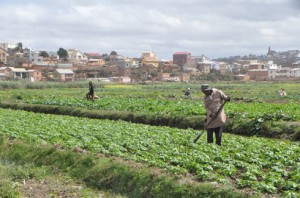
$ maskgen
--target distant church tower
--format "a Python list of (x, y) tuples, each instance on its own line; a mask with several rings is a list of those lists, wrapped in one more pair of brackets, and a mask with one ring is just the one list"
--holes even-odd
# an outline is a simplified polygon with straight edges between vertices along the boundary
[(268, 49), (267, 55), (270, 55), (271, 51), (270, 45)]
[(267, 54), (267, 57), (271, 57), (276, 53), (273, 49), (272, 51), (270, 46), (269, 46)]

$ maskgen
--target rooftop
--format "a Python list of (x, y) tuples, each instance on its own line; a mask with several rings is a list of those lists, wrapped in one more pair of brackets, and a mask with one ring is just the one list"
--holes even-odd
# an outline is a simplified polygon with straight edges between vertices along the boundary
[(72, 70), (68, 69), (56, 69), (57, 72), (61, 74), (73, 74), (74, 72)]
[(188, 52), (175, 52), (174, 55), (177, 54), (191, 54)]

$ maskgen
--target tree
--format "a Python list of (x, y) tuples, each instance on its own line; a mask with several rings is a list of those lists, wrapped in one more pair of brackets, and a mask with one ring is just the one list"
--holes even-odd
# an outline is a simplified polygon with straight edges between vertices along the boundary
[(116, 51), (111, 51), (110, 55), (118, 55)]
[(17, 43), (18, 48), (21, 50), (23, 49), (23, 45), (22, 42), (18, 42), (20, 43)]
[(41, 56), (45, 58), (45, 57), (49, 57), (49, 54), (45, 51), (41, 51), (39, 54), (39, 56)]
[(106, 61), (110, 61), (110, 59), (109, 55), (105, 53), (106, 54), (102, 54), (103, 59)]
[(23, 53), (23, 46), (21, 42), (19, 42), (18, 44), (17, 42), (17, 47), (15, 47), (12, 51), (12, 53), (19, 53), (17, 52)]
[(162, 72), (163, 70), (164, 64), (160, 62), (157, 69), (158, 72)]
[(218, 81), (220, 77), (220, 71), (215, 69), (211, 69), (210, 73), (206, 76), (207, 78), (207, 80), (214, 81)]
[(63, 49), (64, 48), (59, 48), (59, 51), (58, 49), (57, 53), (60, 59), (66, 60), (66, 59), (68, 55), (68, 54), (67, 50)]
[(225, 75), (221, 75), (222, 79), (223, 80), (227, 81), (231, 81), (234, 80), (234, 75), (232, 71), (226, 71)]

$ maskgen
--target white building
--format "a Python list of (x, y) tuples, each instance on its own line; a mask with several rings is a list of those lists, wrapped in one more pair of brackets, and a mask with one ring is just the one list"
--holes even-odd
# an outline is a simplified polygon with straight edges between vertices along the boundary
[(11, 53), (13, 49), (14, 49), (19, 46), (17, 45), (19, 44), (7, 43), (0, 43), (0, 48), (1, 48), (8, 52), (9, 53)]
[(289, 72), (289, 76), (293, 78), (299, 78), (300, 76), (300, 68), (294, 68), (296, 69), (291, 69)]
[(24, 79), (28, 79), (28, 71), (24, 68), (19, 68), (9, 67), (9, 75), (11, 78), (19, 80)]
[(59, 81), (65, 82), (66, 81), (74, 81), (75, 76), (74, 72), (70, 69), (56, 69), (54, 73), (54, 78)]
[(25, 57), (30, 61), (28, 62), (30, 62), (35, 65), (39, 65), (43, 64), (43, 57), (41, 56), (39, 56), (39, 52), (34, 51), (30, 49), (27, 49), (27, 48), (23, 50), (24, 56)]
[(88, 57), (83, 53), (76, 49), (70, 49), (68, 50), (67, 51), (68, 55), (68, 59), (71, 63), (75, 63), (86, 62), (88, 59)]
[(273, 61), (268, 61), (267, 65), (266, 63), (266, 68), (272, 70), (280, 70), (281, 68), (281, 66), (277, 66), (279, 65), (273, 63)]

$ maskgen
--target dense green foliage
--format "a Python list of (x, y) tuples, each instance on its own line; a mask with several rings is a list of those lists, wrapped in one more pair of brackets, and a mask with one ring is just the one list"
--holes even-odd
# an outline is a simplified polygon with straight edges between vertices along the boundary
[[(122, 120), (135, 123), (140, 123), (158, 126), (168, 126), (186, 129), (186, 128), (203, 129), (204, 125), (205, 116), (186, 116), (181, 114), (171, 115), (142, 112), (135, 113), (124, 111), (96, 110), (87, 109), (79, 107), (73, 107), (52, 105), (32, 104), (12, 103), (2, 102), (0, 105), (1, 108), (16, 109), (29, 111), (39, 113), (65, 115), (99, 119)], [(226, 125), (226, 132), (243, 135), (250, 136), (254, 135), (264, 137), (282, 138), (296, 141), (300, 141), (300, 126), (297, 126), (297, 122), (288, 125), (284, 122), (277, 121), (273, 121), (273, 118), (269, 116), (264, 116), (257, 119), (252, 119), (239, 118), (231, 119)]]
[[(198, 85), (173, 84), (132, 85), (105, 85), (95, 83), (96, 88), (95, 92), (100, 98), (93, 103), (85, 100), (85, 94), (88, 89), (76, 88), (26, 89), (17, 89), (0, 91), (0, 97), (1, 101), (20, 102), (34, 104), (59, 105), (60, 106), (79, 107), (91, 109), (152, 113), (168, 115), (172, 116), (178, 114), (187, 116), (198, 115), (205, 115), (205, 111), (202, 100), (203, 95), (197, 87)], [(219, 88), (233, 98), (232, 102), (226, 105), (226, 111), (230, 118), (256, 119), (263, 118), (267, 120), (280, 121), (300, 121), (299, 99), (300, 97), (297, 84), (284, 84), (286, 85), (271, 83), (260, 84), (224, 84), (217, 84), (212, 86)], [(184, 97), (183, 92), (186, 86), (194, 87), (192, 91), (195, 100)], [(278, 96), (277, 91), (282, 86), (288, 87), (287, 92), (289, 96), (282, 98)], [(60, 86), (83, 87), (83, 83), (71, 84), (63, 84)]]
[[(199, 89), (199, 85), (193, 84), (172, 83), (166, 84), (132, 85), (94, 83), (96, 88), (96, 94), (101, 98), (93, 102), (85, 100), (85, 94), (87, 91), (86, 82), (78, 82), (74, 83), (46, 83), (28, 84), (24, 83), (23, 88), (0, 90), (0, 99), (7, 104), (19, 104), (20, 109), (28, 109), (28, 107), (22, 108), (22, 102), (31, 105), (36, 105), (36, 108), (30, 108), (33, 112), (56, 113), (67, 115), (84, 116), (93, 118), (122, 119), (127, 121), (155, 125), (162, 125), (183, 128), (191, 128), (198, 129), (202, 128), (205, 115), (205, 111), (202, 99), (203, 95)], [(299, 96), (299, 88), (297, 83), (251, 83), (247, 84), (227, 83), (217, 83), (210, 86), (219, 88), (232, 98), (232, 101), (225, 106), (225, 110), (230, 119), (230, 123), (227, 123), (226, 131), (230, 133), (246, 135), (255, 135), (267, 137), (284, 138), (292, 140), (300, 140), (300, 131), (298, 122), (300, 121)], [(193, 98), (187, 98), (183, 94), (186, 87), (191, 87)], [(280, 97), (277, 92), (283, 86), (288, 93), (287, 97)], [(40, 105), (46, 105), (42, 109)], [(5, 105), (1, 104), (2, 107), (11, 105)]]
[[(165, 172), (156, 168), (147, 168), (146, 166), (130, 161), (126, 161), (112, 157), (102, 157), (94, 153), (82, 153), (77, 149), (72, 150), (64, 149), (45, 144), (39, 145), (33, 143), (29, 144), (19, 141), (11, 141), (1, 135), (0, 140), (0, 158), (15, 163), (8, 167), (4, 167), (0, 165), (0, 196), (13, 198), (24, 197), (20, 192), (18, 182), (28, 182), (29, 179), (36, 179), (36, 182), (45, 182), (46, 187), (50, 188), (51, 182), (47, 176), (50, 174), (54, 175), (55, 185), (58, 191), (53, 189), (48, 193), (41, 194), (37, 186), (33, 186), (28, 197), (46, 197), (47, 194), (50, 197), (105, 197), (113, 198), (130, 197), (159, 197), (163, 198), (184, 197), (190, 198), (195, 197), (231, 197), (236, 198), (249, 197), (247, 193), (234, 189), (233, 187), (221, 185), (215, 186), (207, 182), (198, 183), (186, 178), (180, 182), (176, 176), (167, 175)], [(72, 185), (73, 190), (69, 192), (65, 191), (73, 180), (77, 180), (78, 183)], [(79, 185), (84, 183), (88, 186), (97, 190), (92, 191)], [(77, 192), (74, 189), (74, 185), (79, 188)], [(64, 183), (59, 183), (64, 179)], [(13, 178), (13, 182), (9, 181)], [(31, 186), (25, 185), (29, 188)]]
[(183, 130), (165, 127), (156, 127), (147, 125), (135, 124), (119, 121), (99, 120), (32, 113), (22, 111), (6, 110), (0, 110), (0, 128), (2, 133), (14, 138), (35, 142), (49, 142), (53, 144), (59, 144), (65, 147), (78, 147), (92, 151), (102, 153), (149, 164), (156, 167), (164, 168), (170, 172), (177, 174), (192, 173), (198, 181), (215, 181), (221, 184), (233, 185), (237, 188), (250, 188), (253, 190), (268, 193), (278, 193), (284, 195), (290, 194), (299, 195), (300, 185), (300, 174), (299, 170), (300, 162), (299, 154), (300, 150), (300, 146), (298, 142), (293, 142), (251, 137), (244, 137), (227, 134), (224, 134), (224, 139), (222, 147), (212, 144), (206, 144), (204, 135), (197, 145), (193, 143), (193, 138), (200, 132), (191, 129)]
[[(299, 100), (300, 96), (298, 83), (273, 83), (269, 82), (244, 84), (232, 83), (215, 83), (210, 86), (222, 89), (233, 100), (225, 106), (225, 110), (230, 119), (225, 132), (246, 135), (250, 135), (255, 137), (246, 137), (224, 134), (224, 139), (222, 147), (212, 144), (207, 144), (204, 135), (197, 144), (191, 143), (199, 131), (193, 130), (202, 128), (205, 115), (202, 99), (203, 95), (199, 89), (199, 84), (180, 83), (136, 85), (124, 85), (95, 83), (95, 92), (100, 98), (94, 102), (85, 100), (85, 95), (88, 90), (87, 82), (65, 83), (38, 83), (0, 82), (0, 107), (5, 108), (23, 109), (29, 111), (78, 116), (74, 117), (37, 114), (20, 111), (4, 110), (0, 109), (0, 132), (12, 138), (21, 139), (27, 142), (47, 142), (69, 148), (79, 148), (136, 161), (145, 163), (151, 166), (162, 168), (173, 174), (191, 174), (198, 181), (216, 182), (220, 185), (225, 184), (238, 188), (288, 197), (295, 197), (300, 196), (300, 173), (299, 142), (293, 142), (260, 138), (255, 136), (264, 136), (300, 140), (300, 132), (299, 125), (300, 117)], [(99, 120), (86, 118), (96, 118), (128, 121), (153, 125), (166, 125), (188, 129), (184, 130), (173, 128), (134, 124), (120, 121)], [(187, 87), (191, 88), (193, 98), (184, 97), (184, 92)], [(284, 97), (279, 97), (278, 92), (281, 88), (285, 89), (288, 95)], [(106, 185), (95, 179), (87, 181), (95, 185), (98, 183)], [(101, 176), (114, 177), (101, 172)], [(127, 170), (117, 168), (120, 173)], [(163, 185), (156, 188), (161, 191)], [(126, 180), (119, 185), (125, 185)]]

